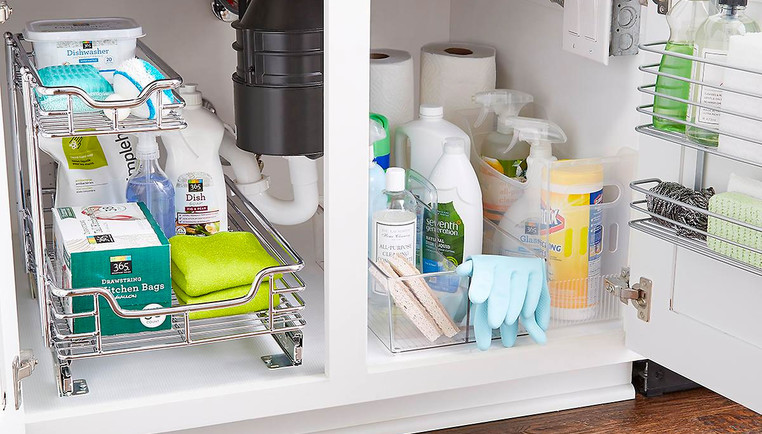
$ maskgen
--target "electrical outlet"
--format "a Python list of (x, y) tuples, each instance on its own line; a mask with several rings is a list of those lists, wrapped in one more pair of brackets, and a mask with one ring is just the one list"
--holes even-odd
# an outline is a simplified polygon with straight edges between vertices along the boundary
[(598, 62), (608, 65), (610, 51), (612, 10), (612, 0), (565, 0), (564, 5), (563, 34), (563, 49)]
[(639, 0), (614, 0), (611, 22), (611, 31), (610, 56), (617, 56), (634, 55), (638, 53), (638, 49), (641, 11), (641, 5)]

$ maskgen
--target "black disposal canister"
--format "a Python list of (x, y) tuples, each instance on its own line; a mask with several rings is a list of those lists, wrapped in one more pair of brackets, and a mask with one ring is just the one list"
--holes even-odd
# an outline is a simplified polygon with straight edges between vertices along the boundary
[(237, 52), (237, 69), (233, 76), (234, 90), (235, 118), (237, 129), (237, 147), (253, 153), (269, 155), (304, 155), (316, 158), (323, 154), (323, 0), (250, 0), (248, 5), (242, 2), (240, 18), (231, 25), (236, 29), (236, 41), (232, 46)]

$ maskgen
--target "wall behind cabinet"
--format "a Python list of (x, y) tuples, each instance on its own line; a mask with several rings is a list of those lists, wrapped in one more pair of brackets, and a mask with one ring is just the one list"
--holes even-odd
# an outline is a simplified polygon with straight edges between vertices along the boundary
[(450, 18), (450, 39), (485, 43), (497, 47), (498, 71), (498, 87), (512, 88), (533, 94), (535, 100), (546, 112), (548, 118), (559, 124), (569, 137), (569, 147), (564, 150), (559, 147), (557, 156), (592, 157), (612, 153), (622, 146), (637, 147), (637, 139), (634, 129), (639, 117), (635, 110), (641, 99), (635, 89), (641, 80), (635, 57), (611, 58), (610, 64), (605, 66), (561, 50), (563, 9), (547, 0), (452, 0)]

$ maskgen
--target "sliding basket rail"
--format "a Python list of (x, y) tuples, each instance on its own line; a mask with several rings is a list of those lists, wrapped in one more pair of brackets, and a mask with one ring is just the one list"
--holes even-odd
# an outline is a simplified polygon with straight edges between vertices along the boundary
[[(653, 77), (654, 81), (637, 88), (641, 93), (688, 105), (689, 112), (693, 106), (715, 111), (724, 117), (733, 117), (750, 122), (758, 128), (762, 128), (762, 116), (754, 113), (727, 109), (681, 98), (659, 91), (656, 84), (657, 77), (662, 77), (686, 83), (692, 86), (700, 86), (738, 95), (748, 98), (749, 106), (762, 104), (762, 95), (741, 89), (696, 80), (691, 77), (687, 78), (660, 71), (660, 63), (650, 63), (639, 67), (640, 71)], [(690, 140), (684, 133), (660, 130), (651, 123), (638, 126), (636, 130), (641, 133), (689, 148), (756, 166), (762, 167), (762, 159), (752, 160), (736, 154), (724, 152), (721, 148), (703, 145)], [(721, 68), (724, 72), (731, 71), (743, 73), (756, 80), (762, 80), (762, 71), (736, 66), (699, 57), (666, 50), (666, 41), (638, 45), (641, 51), (691, 61), (694, 68), (703, 67)], [(762, 137), (753, 137), (723, 128), (722, 121), (718, 127), (711, 127), (660, 113), (654, 107), (654, 103), (638, 106), (637, 111), (652, 118), (665, 120), (687, 126), (699, 128), (714, 133), (748, 142), (750, 146), (759, 146), (758, 152), (762, 153)]]
[[(86, 381), (72, 379), (71, 364), (75, 360), (205, 344), (265, 335), (272, 336), (283, 353), (263, 356), (262, 360), (271, 368), (301, 365), (303, 329), (306, 324), (302, 314), (306, 304), (301, 296), (306, 285), (297, 273), (304, 267), (304, 261), (290, 244), (236, 187), (230, 179), (226, 179), (229, 230), (253, 232), (264, 248), (278, 263), (257, 273), (247, 294), (236, 299), (187, 305), (179, 303), (174, 296), (170, 307), (136, 311), (121, 307), (112, 293), (104, 288), (63, 288), (58, 276), (50, 238), (55, 189), (42, 184), (40, 162), (40, 138), (169, 131), (184, 128), (186, 124), (179, 113), (185, 102), (175, 91), (182, 83), (182, 78), (144, 44), (138, 41), (139, 54), (163, 72), (167, 78), (151, 82), (136, 98), (123, 101), (93, 101), (82, 89), (73, 86), (43, 87), (34, 64), (34, 52), (20, 34), (6, 33), (7, 84), (16, 184), (16, 199), (20, 234), (33, 294), (39, 305), (42, 335), (56, 362), (59, 393), (64, 396), (88, 393)], [(163, 316), (172, 326), (168, 330), (108, 336), (102, 334), (99, 309), (107, 308), (120, 318), (142, 318)], [(192, 318), (194, 313), (245, 305), (255, 298), (259, 291), (268, 291), (268, 309), (244, 314), (211, 318)], [(157, 118), (148, 120), (130, 116), (122, 121), (109, 119), (102, 111), (135, 107), (144, 103), (150, 98), (157, 102)], [(44, 112), (38, 100), (39, 95), (65, 95), (69, 110)], [(72, 297), (92, 297), (93, 309), (88, 312), (73, 313), (65, 307)], [(74, 333), (71, 326), (74, 319), (93, 317), (94, 331), (87, 333)], [(75, 97), (94, 110), (79, 114), (73, 110)], [(170, 103), (154, 97), (172, 91), (173, 99)]]
[[(647, 198), (631, 201), (631, 208), (649, 217), (632, 220), (629, 225), (634, 229), (710, 258), (758, 275), (762, 275), (762, 270), (751, 261), (744, 261), (726, 255), (710, 247), (710, 243), (715, 246), (722, 245), (726, 248), (730, 248), (745, 257), (762, 261), (762, 249), (748, 245), (721, 235), (693, 227), (658, 214), (648, 209)], [(687, 204), (666, 196), (650, 191), (650, 188), (660, 183), (660, 179), (652, 178), (634, 181), (629, 185), (632, 190), (645, 196), (655, 198), (703, 215), (718, 222), (747, 230), (752, 238), (762, 238), (762, 227)], [(678, 234), (676, 228), (680, 228), (707, 239), (689, 238)]]

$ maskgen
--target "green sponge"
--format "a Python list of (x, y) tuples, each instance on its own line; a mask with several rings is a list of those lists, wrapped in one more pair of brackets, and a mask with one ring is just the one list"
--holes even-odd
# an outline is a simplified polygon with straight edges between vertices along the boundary
[(172, 264), (171, 268), (172, 280), (186, 294), (192, 297), (197, 297), (219, 291), (244, 285), (250, 287), (258, 272), (266, 268), (280, 265), (262, 246), (256, 236), (248, 232), (222, 232), (206, 237), (184, 235), (175, 236), (170, 239)]
[[(762, 200), (757, 199), (740, 193), (731, 192), (714, 195), (709, 202), (709, 211), (757, 226), (762, 228)], [(749, 229), (726, 221), (709, 216), (708, 221), (708, 233), (724, 238), (755, 249), (762, 250), (762, 231)], [(717, 252), (762, 269), (762, 255), (711, 237), (707, 237), (708, 247)]]
[[(238, 315), (265, 310), (269, 307), (269, 283), (262, 283), (254, 298), (247, 303), (239, 306), (204, 311), (192, 312), (189, 315), (190, 320)], [(190, 296), (184, 292), (173, 281), (173, 289), (181, 305), (189, 305), (228, 300), (239, 298), (245, 296), (251, 288), (251, 284), (236, 287), (213, 292), (202, 296), (196, 297)], [(274, 295), (274, 305), (278, 306), (280, 299), (279, 294)]]

